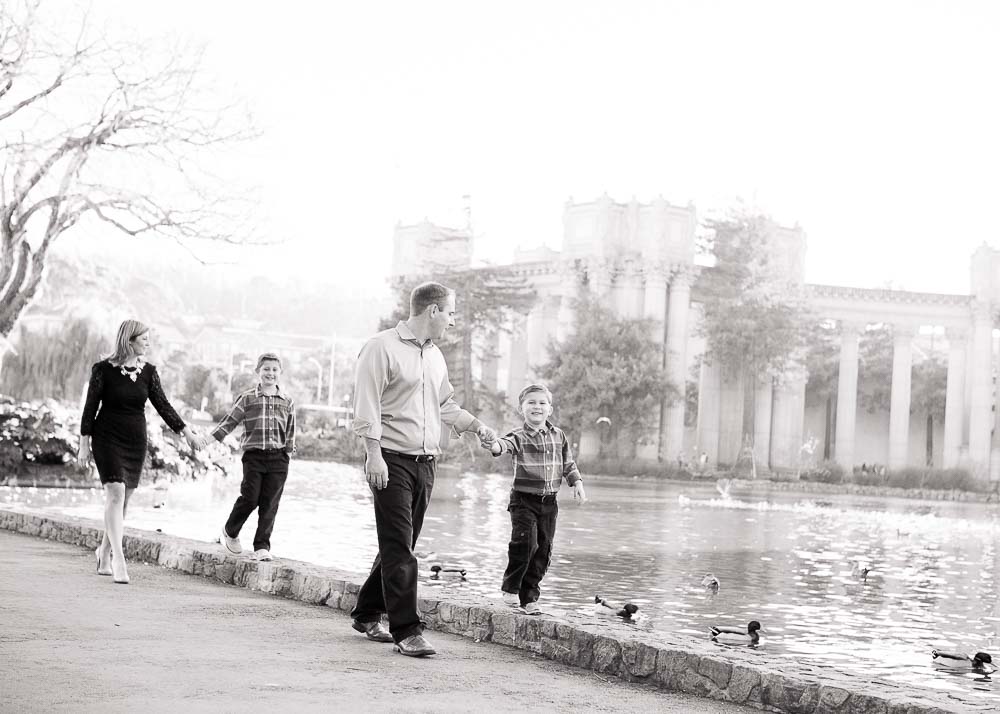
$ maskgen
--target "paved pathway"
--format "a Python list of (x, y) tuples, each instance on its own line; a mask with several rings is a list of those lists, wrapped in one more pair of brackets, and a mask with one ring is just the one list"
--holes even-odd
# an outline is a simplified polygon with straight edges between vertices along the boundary
[(130, 564), (131, 585), (122, 586), (96, 574), (92, 551), (0, 530), (0, 658), (4, 672), (0, 688), (0, 711), (23, 712), (140, 712), (470, 712), (678, 712), (700, 714), (755, 711), (745, 707), (674, 694), (559, 665), (519, 650), (438, 633), (427, 633), (440, 654), (432, 658), (412, 659), (393, 653), (391, 645), (372, 643), (351, 630), (349, 617), (339, 611), (248, 591), (154, 566)]

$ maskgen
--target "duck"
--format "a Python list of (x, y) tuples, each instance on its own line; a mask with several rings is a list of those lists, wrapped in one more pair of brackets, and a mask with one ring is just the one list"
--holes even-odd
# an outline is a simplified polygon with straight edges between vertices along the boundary
[(751, 620), (746, 628), (723, 626), (710, 626), (710, 639), (733, 644), (747, 644), (754, 645), (759, 642), (759, 632), (761, 632), (761, 624), (756, 620)]
[(868, 575), (873, 569), (859, 560), (853, 562), (852, 565), (851, 576), (866, 582)]
[(720, 584), (718, 578), (711, 573), (707, 573), (701, 581), (702, 586), (714, 594), (719, 592)]
[(977, 652), (971, 657), (964, 653), (952, 652), (934, 649), (931, 654), (933, 663), (940, 666), (952, 669), (968, 670), (988, 673), (996, 671), (997, 667), (993, 665), (991, 655), (985, 652)]
[(435, 564), (429, 568), (432, 572), (431, 579), (439, 579), (442, 572), (447, 573), (459, 573), (461, 578), (465, 581), (467, 572), (464, 568), (457, 566), (443, 566)]
[(630, 620), (634, 614), (639, 610), (638, 606), (628, 601), (620, 607), (610, 602), (599, 595), (595, 595), (594, 600), (595, 604), (599, 604), (616, 611), (615, 614), (625, 620)]

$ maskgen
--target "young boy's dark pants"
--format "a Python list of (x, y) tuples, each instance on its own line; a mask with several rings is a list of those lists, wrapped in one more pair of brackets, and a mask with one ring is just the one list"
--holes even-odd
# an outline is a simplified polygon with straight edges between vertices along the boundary
[(289, 456), (283, 449), (247, 450), (242, 455), (243, 477), (240, 496), (236, 500), (225, 526), (226, 533), (231, 537), (237, 537), (243, 525), (254, 509), (258, 509), (258, 522), (253, 544), (254, 550), (270, 550), (270, 537), (288, 472)]
[(359, 592), (356, 605), (351, 614), (353, 618), (362, 622), (378, 621), (384, 611), (388, 615), (390, 633), (396, 643), (411, 636), (423, 633), (423, 625), (417, 605), (418, 564), (413, 549), (418, 539), (434, 485), (435, 463), (433, 459), (419, 462), (402, 455), (382, 451), (388, 470), (388, 485), (381, 490), (373, 488), (376, 527), (379, 550), (369, 575)]
[(509, 555), (508, 564), (503, 577), (502, 591), (519, 594), (521, 605), (538, 600), (540, 593), (539, 585), (550, 564), (558, 511), (555, 493), (543, 496), (512, 490), (508, 510), (511, 516), (512, 533), (508, 551)]

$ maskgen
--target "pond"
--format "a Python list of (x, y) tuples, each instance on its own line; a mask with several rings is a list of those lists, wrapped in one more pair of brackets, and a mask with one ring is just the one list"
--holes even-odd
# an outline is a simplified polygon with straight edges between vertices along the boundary
[[(709, 624), (744, 624), (755, 618), (763, 624), (762, 649), (813, 664), (828, 664), (869, 677), (946, 690), (980, 691), (995, 703), (996, 683), (980, 675), (952, 676), (932, 668), (931, 648), (990, 652), (997, 658), (1000, 626), (1000, 505), (977, 503), (930, 502), (848, 496), (809, 498), (786, 493), (729, 498), (723, 484), (701, 485), (606, 477), (587, 481), (589, 502), (578, 508), (565, 486), (560, 497), (560, 511), (553, 564), (542, 585), (542, 605), (560, 609), (593, 608), (593, 595), (639, 604), (643, 627), (706, 638)], [(440, 469), (419, 546), (424, 586), (467, 589), (497, 599), (510, 531), (506, 506), (510, 481), (505, 475), (460, 474)], [(365, 573), (377, 549), (370, 495), (358, 467), (334, 463), (295, 461), (292, 466), (272, 540), (273, 554)], [(165, 490), (140, 488), (133, 499), (126, 525), (209, 541), (215, 540), (240, 487), (238, 471), (227, 478), (176, 484)], [(101, 490), (35, 489), (0, 487), (0, 503), (16, 503), (99, 520)], [(467, 569), (467, 579), (430, 577), (431, 563), (458, 564)], [(873, 568), (865, 581), (851, 572), (857, 560)], [(707, 572), (721, 581), (717, 594), (701, 586)], [(248, 548), (256, 520), (252, 515), (241, 536)]]

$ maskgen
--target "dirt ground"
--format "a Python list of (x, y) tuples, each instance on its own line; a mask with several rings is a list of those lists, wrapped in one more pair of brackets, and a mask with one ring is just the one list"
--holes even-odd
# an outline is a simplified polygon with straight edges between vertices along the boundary
[(203, 712), (470, 712), (680, 712), (691, 714), (753, 711), (747, 708), (670, 693), (559, 665), (518, 650), (433, 632), (427, 634), (439, 653), (433, 657), (413, 660), (393, 652), (391, 644), (371, 643), (350, 628), (350, 618), (342, 612), (252, 592), (154, 566), (130, 563), (131, 585), (118, 585), (97, 574), (92, 551), (0, 530), (0, 711)]

